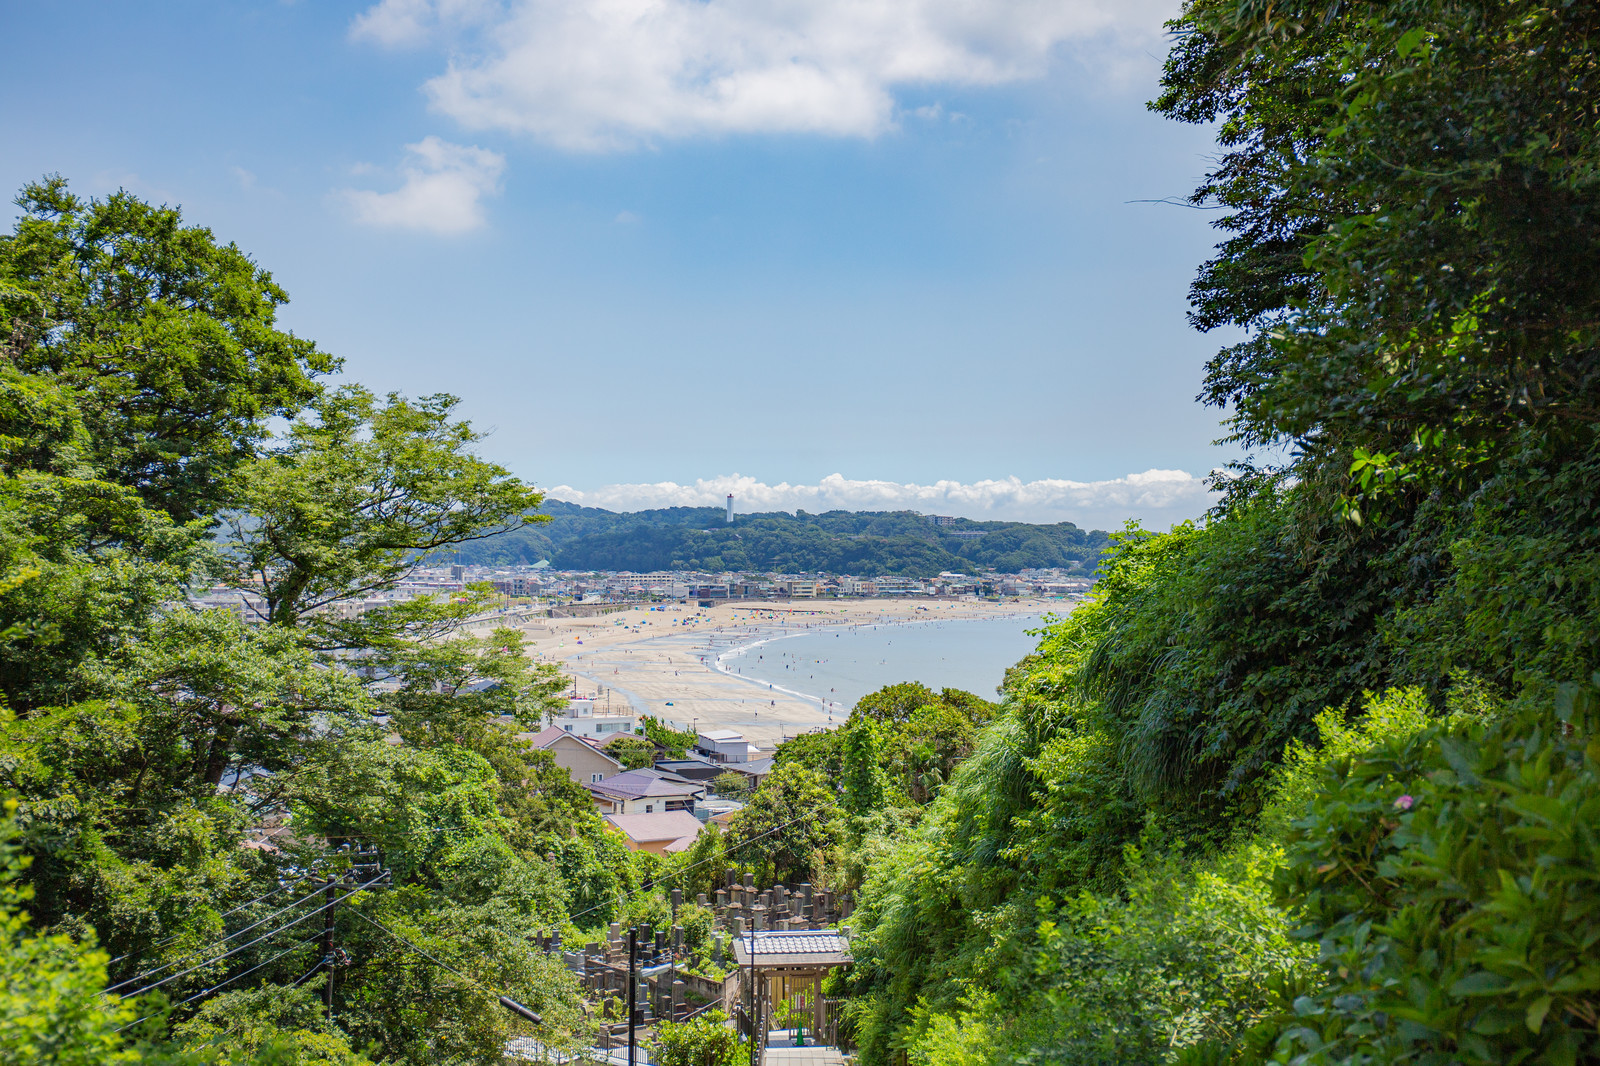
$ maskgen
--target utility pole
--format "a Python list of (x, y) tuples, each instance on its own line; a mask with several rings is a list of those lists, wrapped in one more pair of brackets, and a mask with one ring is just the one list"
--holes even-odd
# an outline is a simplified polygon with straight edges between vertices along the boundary
[(750, 1066), (757, 1066), (757, 996), (755, 984), (755, 939), (753, 917), (748, 944), (749, 966), (749, 993), (748, 1000), (749, 1006), (747, 1014), (750, 1034)]
[(335, 905), (338, 880), (336, 875), (330, 873), (325, 891), (324, 927), (322, 937), (322, 964), (326, 973), (326, 982), (324, 992), (324, 999), (330, 1025), (333, 1019), (333, 1009)]
[(630, 927), (628, 941), (629, 951), (628, 1024), (628, 1066), (636, 1066), (635, 1058), (636, 1050), (636, 1026), (637, 973), (638, 951), (636, 927)]

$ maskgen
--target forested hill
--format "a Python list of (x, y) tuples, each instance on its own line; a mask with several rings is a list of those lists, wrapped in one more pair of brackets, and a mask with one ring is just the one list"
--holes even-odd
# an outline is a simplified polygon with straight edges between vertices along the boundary
[(1105, 531), (1086, 531), (1066, 522), (1049, 525), (958, 519), (950, 526), (933, 526), (926, 517), (911, 511), (741, 514), (729, 525), (722, 509), (682, 507), (622, 513), (548, 500), (540, 510), (553, 520), (456, 547), (451, 560), (471, 564), (531, 564), (547, 558), (556, 569), (636, 571), (676, 570), (812, 572), (924, 576), (986, 568), (1012, 572), (1027, 568), (1080, 568), (1090, 573), (1110, 540)]

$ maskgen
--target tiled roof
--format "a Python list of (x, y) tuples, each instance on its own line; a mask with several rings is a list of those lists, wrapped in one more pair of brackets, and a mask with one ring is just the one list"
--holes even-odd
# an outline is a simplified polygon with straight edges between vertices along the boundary
[(736, 962), (741, 966), (752, 965), (765, 970), (788, 967), (827, 968), (848, 964), (852, 961), (847, 942), (836, 929), (812, 931), (763, 931), (736, 937), (733, 944)]
[(704, 787), (691, 782), (677, 783), (644, 771), (628, 771), (607, 778), (600, 782), (589, 785), (590, 790), (613, 796), (634, 798), (690, 796), (704, 791)]
[(561, 738), (570, 734), (558, 727), (551, 726), (535, 734), (523, 734), (522, 737), (537, 747), (546, 748)]
[(537, 733), (526, 733), (518, 734), (519, 739), (523, 739), (542, 749), (548, 749), (563, 738), (569, 738), (580, 743), (610, 759), (620, 767), (621, 763), (617, 760), (600, 745), (590, 738), (569, 732), (559, 727), (551, 726)]
[[(835, 931), (824, 931), (764, 932), (757, 933), (753, 941), (753, 953), (757, 955), (778, 954), (790, 955), (805, 954), (845, 953), (848, 947), (843, 938)], [(747, 951), (752, 949), (752, 940), (748, 934), (740, 938)]]
[(615, 827), (637, 843), (658, 842), (664, 840), (677, 842), (686, 838), (691, 842), (704, 826), (692, 813), (684, 811), (670, 811), (645, 814), (614, 814), (605, 816), (605, 821)]

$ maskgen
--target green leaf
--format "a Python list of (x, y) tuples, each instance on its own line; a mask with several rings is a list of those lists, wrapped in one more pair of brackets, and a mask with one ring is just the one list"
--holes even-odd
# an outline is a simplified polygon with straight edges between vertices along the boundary
[(1526, 1022), (1528, 1029), (1535, 1034), (1539, 1033), (1553, 1001), (1551, 995), (1543, 995), (1534, 1000), (1527, 1009)]
[(1505, 977), (1485, 971), (1479, 971), (1458, 980), (1451, 985), (1450, 993), (1455, 996), (1493, 995), (1503, 991), (1509, 983)]

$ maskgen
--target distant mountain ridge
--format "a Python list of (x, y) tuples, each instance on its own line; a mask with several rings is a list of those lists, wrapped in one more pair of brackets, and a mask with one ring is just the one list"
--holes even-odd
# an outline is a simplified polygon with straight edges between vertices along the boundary
[(678, 507), (621, 513), (548, 499), (540, 511), (553, 520), (460, 546), (449, 561), (483, 565), (526, 565), (548, 558), (554, 569), (650, 572), (664, 570), (826, 572), (873, 576), (885, 574), (925, 577), (943, 572), (991, 568), (1004, 572), (1051, 567), (1093, 569), (1110, 538), (1105, 531), (1085, 531), (1071, 523), (1040, 524), (956, 519), (942, 526), (912, 511), (738, 514), (730, 525), (720, 507)]

